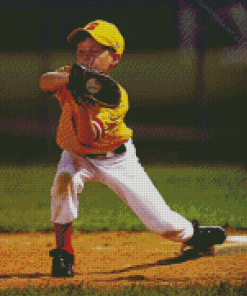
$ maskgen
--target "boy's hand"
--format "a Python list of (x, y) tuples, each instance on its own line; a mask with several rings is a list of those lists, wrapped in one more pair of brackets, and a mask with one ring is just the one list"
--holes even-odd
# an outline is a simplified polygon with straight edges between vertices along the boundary
[(91, 69), (101, 72), (101, 70), (99, 70), (104, 68), (105, 58), (108, 54), (108, 53), (109, 52), (105, 51), (95, 59), (93, 60), (89, 70)]

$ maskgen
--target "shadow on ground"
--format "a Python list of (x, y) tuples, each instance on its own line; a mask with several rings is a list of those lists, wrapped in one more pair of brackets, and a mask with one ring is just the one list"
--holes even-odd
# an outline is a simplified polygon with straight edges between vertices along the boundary
[[(97, 274), (111, 274), (122, 273), (137, 270), (141, 270), (146, 269), (151, 267), (155, 267), (159, 265), (169, 265), (182, 263), (190, 260), (194, 260), (198, 259), (204, 255), (199, 255), (195, 250), (191, 249), (185, 251), (180, 255), (178, 257), (165, 259), (166, 260), (160, 260), (156, 262), (128, 267), (120, 270), (114, 270), (106, 272), (98, 272), (88, 273), (88, 275)], [(131, 280), (144, 280), (144, 279), (138, 277), (140, 276), (132, 275), (128, 277)], [(115, 280), (127, 279), (122, 277), (121, 277), (116, 279)]]

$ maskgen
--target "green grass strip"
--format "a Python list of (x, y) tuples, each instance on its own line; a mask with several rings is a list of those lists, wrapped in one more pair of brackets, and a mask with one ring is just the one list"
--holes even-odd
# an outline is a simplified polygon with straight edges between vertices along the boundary
[[(227, 223), (233, 228), (247, 228), (246, 208), (247, 204), (247, 172), (236, 167), (198, 166), (168, 166), (148, 166), (144, 168), (168, 205), (173, 209), (189, 220), (197, 218), (201, 225), (219, 225), (223, 226)], [(53, 229), (53, 225), (50, 219), (50, 191), (56, 171), (56, 166), (9, 167), (5, 166), (0, 169), (0, 231), (29, 231), (33, 232)], [(102, 183), (86, 183), (84, 191), (79, 195), (79, 216), (74, 223), (75, 230), (95, 231), (100, 230), (137, 230), (146, 229), (140, 220), (116, 194)]]

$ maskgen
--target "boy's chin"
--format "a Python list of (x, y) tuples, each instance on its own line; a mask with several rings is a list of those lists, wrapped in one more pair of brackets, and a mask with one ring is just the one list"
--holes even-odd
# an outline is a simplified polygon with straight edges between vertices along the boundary
[(80, 66), (84, 66), (84, 67), (88, 68), (88, 67), (85, 63), (77, 61), (76, 63)]

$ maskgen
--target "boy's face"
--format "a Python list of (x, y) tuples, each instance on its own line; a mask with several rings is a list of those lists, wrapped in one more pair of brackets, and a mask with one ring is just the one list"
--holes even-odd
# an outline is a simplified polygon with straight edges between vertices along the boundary
[(118, 54), (112, 54), (107, 50), (103, 49), (101, 44), (96, 41), (96, 40), (92, 38), (88, 38), (83, 41), (79, 42), (77, 45), (77, 62), (79, 65), (83, 65), (87, 67), (88, 68), (92, 67), (105, 73), (106, 74), (108, 74), (114, 66), (118, 63), (120, 59), (120, 55)]

